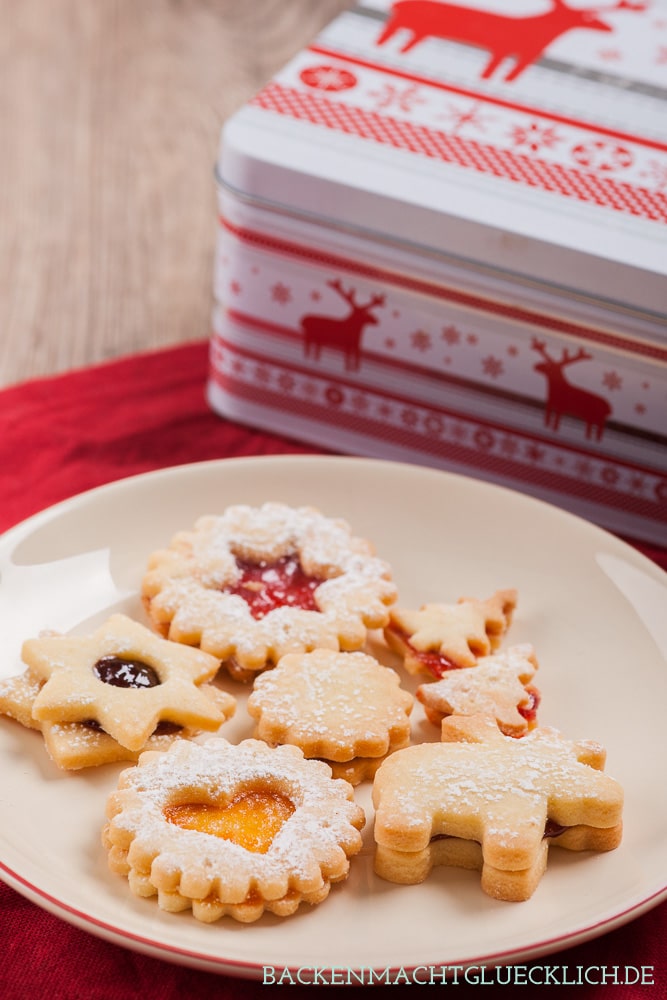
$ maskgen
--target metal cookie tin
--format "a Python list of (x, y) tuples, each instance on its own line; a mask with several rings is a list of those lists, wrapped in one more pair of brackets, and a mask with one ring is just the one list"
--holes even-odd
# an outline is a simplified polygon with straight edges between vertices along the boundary
[(594, 8), (573, 0), (505, 2), (490, 0), (453, 4), (431, 0), (375, 1), (342, 14), (224, 126), (219, 153), (219, 235), (216, 259), (209, 401), (223, 415), (339, 451), (428, 464), (501, 483), (547, 499), (619, 532), (665, 543), (667, 532), (667, 2), (610, 4)]

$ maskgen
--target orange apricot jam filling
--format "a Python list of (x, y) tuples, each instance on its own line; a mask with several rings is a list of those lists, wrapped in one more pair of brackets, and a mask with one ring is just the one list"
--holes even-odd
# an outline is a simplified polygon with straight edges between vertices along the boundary
[(164, 808), (163, 813), (167, 821), (187, 830), (193, 830), (228, 840), (254, 853), (266, 853), (283, 825), (295, 810), (293, 803), (285, 796), (278, 792), (267, 790), (244, 791), (224, 805), (192, 802), (168, 805)]
[(287, 606), (313, 611), (319, 610), (314, 597), (315, 590), (323, 581), (304, 572), (297, 557), (289, 555), (274, 562), (262, 561), (256, 563), (245, 560), (237, 559), (237, 566), (240, 573), (239, 578), (233, 587), (225, 588), (225, 592), (242, 597), (246, 602), (254, 619), (260, 619), (276, 608)]

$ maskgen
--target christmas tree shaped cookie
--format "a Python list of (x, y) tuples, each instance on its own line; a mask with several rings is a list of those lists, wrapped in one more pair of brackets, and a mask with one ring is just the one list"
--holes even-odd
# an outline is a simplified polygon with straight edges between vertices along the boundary
[(532, 645), (524, 643), (480, 659), (475, 666), (446, 672), (440, 680), (424, 683), (417, 688), (416, 695), (430, 721), (439, 726), (444, 718), (453, 715), (487, 714), (495, 718), (500, 730), (507, 736), (522, 736), (535, 727), (539, 694), (531, 682), (538, 668), (537, 660)]

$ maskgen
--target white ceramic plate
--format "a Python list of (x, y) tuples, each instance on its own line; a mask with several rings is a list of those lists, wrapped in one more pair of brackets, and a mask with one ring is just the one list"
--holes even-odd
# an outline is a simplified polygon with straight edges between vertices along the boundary
[[(203, 926), (189, 914), (162, 914), (154, 901), (132, 897), (125, 879), (109, 873), (100, 840), (106, 794), (115, 786), (120, 765), (73, 774), (60, 773), (46, 757), (40, 735), (0, 718), (1, 827), (0, 874), (12, 886), (53, 913), (93, 933), (136, 950), (208, 970), (261, 978), (264, 967), (374, 969), (506, 964), (543, 955), (600, 934), (638, 915), (667, 896), (667, 801), (655, 770), (667, 757), (667, 673), (664, 662), (666, 574), (608, 533), (546, 504), (498, 487), (418, 467), (360, 459), (299, 456), (228, 460), (166, 470), (126, 480), (89, 492), (48, 510), (10, 531), (0, 541), (0, 676), (21, 672), (20, 641), (44, 628), (86, 632), (117, 609), (143, 620), (137, 592), (147, 556), (203, 513), (221, 512), (229, 503), (259, 504), (269, 499), (318, 506), (325, 514), (347, 517), (355, 533), (372, 538), (379, 555), (391, 562), (403, 605), (416, 606), (428, 600), (456, 600), (460, 595), (489, 596), (497, 587), (517, 587), (520, 599), (508, 641), (534, 643), (540, 663), (541, 723), (558, 726), (569, 738), (594, 738), (608, 747), (607, 769), (626, 789), (624, 840), (618, 850), (602, 855), (552, 850), (547, 872), (532, 899), (519, 905), (494, 901), (480, 891), (479, 874), (440, 868), (421, 886), (396, 886), (378, 879), (372, 872), (372, 815), (368, 785), (356, 790), (368, 816), (364, 852), (353, 860), (351, 874), (323, 904), (283, 920), (268, 916), (249, 926), (226, 920)], [(234, 687), (242, 704), (223, 732), (232, 741), (251, 734), (244, 706), (245, 689)], [(416, 709), (413, 728), (417, 739), (437, 737)]]

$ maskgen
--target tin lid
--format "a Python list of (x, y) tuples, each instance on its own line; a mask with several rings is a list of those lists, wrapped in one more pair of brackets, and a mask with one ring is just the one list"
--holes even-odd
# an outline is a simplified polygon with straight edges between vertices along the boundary
[(667, 0), (631, 3), (625, 0), (593, 7), (578, 0), (522, 0), (469, 0), (458, 5), (431, 0), (375, 1), (342, 14), (224, 126), (217, 172), (223, 185), (269, 209), (372, 235), (473, 266), (481, 265), (508, 279), (526, 277), (549, 288), (633, 310), (663, 330), (667, 312)]

